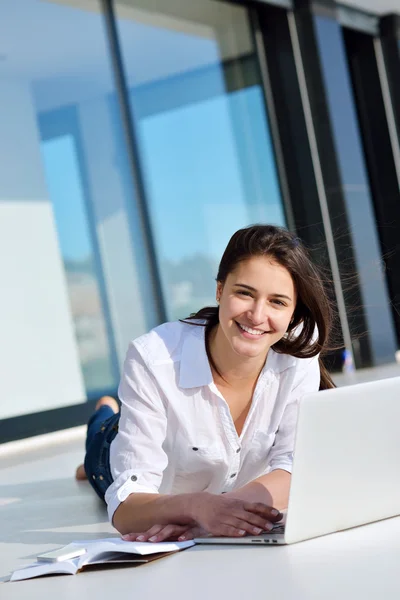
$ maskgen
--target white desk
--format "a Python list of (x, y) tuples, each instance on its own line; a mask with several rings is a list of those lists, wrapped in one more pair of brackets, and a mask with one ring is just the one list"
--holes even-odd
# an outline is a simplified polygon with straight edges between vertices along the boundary
[(135, 568), (129, 567), (107, 569), (83, 573), (73, 576), (64, 576), (5, 584), (0, 587), (0, 599), (11, 600), (54, 598), (62, 599), (107, 598), (129, 598), (174, 600), (179, 599), (198, 600), (226, 598), (232, 600), (273, 597), (279, 600), (378, 600), (400, 600), (400, 518), (397, 518), (286, 547), (267, 546), (263, 547), (235, 546), (198, 546), (162, 560)]
[(87, 483), (79, 484), (73, 480), (74, 468), (83, 453), (77, 444), (68, 447), (31, 453), (27, 456), (0, 462), (0, 596), (0, 600), (140, 600), (253, 600), (257, 599), (294, 600), (400, 600), (400, 517), (289, 546), (198, 546), (159, 561), (138, 567), (117, 567), (81, 573), (74, 576), (58, 576), (12, 583), (1, 583), (10, 571), (32, 561), (37, 554), (74, 540), (108, 536), (112, 529), (106, 522), (105, 510), (90, 489)]

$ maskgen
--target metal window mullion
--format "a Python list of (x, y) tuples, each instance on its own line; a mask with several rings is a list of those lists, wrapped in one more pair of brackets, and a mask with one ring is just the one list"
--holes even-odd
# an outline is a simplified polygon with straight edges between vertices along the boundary
[(155, 295), (154, 299), (158, 320), (162, 322), (167, 320), (160, 274), (156, 254), (154, 240), (142, 174), (136, 133), (129, 98), (128, 88), (123, 63), (117, 29), (114, 9), (112, 0), (101, 0), (105, 22), (107, 36), (112, 63), (113, 72), (119, 106), (129, 161), (132, 183), (134, 187), (135, 197), (141, 217), (144, 233), (145, 248), (149, 260), (151, 272), (151, 279)]
[(395, 117), (391, 97), (389, 85), (383, 53), (381, 40), (378, 38), (374, 38), (374, 47), (382, 93), (385, 109), (390, 138), (395, 166), (398, 182), (400, 187), (400, 141), (398, 137)]
[(323, 177), (322, 168), (319, 156), (317, 141), (312, 115), (311, 105), (308, 93), (304, 68), (294, 14), (291, 10), (288, 14), (289, 29), (292, 42), (293, 51), (305, 119), (306, 127), (309, 139), (312, 162), (317, 188), (328, 253), (338, 308), (340, 322), (342, 330), (343, 338), (346, 349), (351, 355), (354, 365), (354, 357), (352, 345), (350, 329), (348, 321), (338, 262), (335, 248), (333, 232), (329, 213), (328, 202)]
[(263, 39), (259, 21), (259, 17), (256, 9), (250, 9), (249, 12), (251, 26), (253, 34), (260, 73), (264, 98), (267, 111), (267, 119), (269, 122), (274, 150), (281, 192), (288, 226), (290, 230), (296, 231), (295, 221), (292, 208), (289, 188), (278, 126), (278, 121), (273, 97), (271, 89), (271, 84)]

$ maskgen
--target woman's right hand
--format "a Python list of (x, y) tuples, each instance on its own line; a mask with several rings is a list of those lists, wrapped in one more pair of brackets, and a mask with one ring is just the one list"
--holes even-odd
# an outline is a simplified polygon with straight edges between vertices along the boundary
[(145, 532), (137, 533), (132, 532), (121, 536), (124, 541), (151, 542), (176, 541), (185, 541), (194, 539), (196, 537), (202, 537), (207, 535), (207, 533), (197, 526), (172, 524), (164, 525), (157, 524), (155, 525)]
[(205, 492), (202, 492), (197, 494), (193, 494), (192, 500), (191, 516), (201, 528), (215, 536), (234, 537), (240, 537), (248, 534), (253, 535), (257, 535), (265, 530), (270, 531), (275, 523), (280, 521), (283, 515), (276, 509), (263, 503), (256, 502), (250, 502), (224, 495), (216, 495)]

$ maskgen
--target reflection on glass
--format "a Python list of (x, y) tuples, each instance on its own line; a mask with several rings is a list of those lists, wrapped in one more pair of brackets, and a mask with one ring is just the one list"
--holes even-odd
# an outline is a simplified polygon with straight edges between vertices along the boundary
[(174, 3), (158, 2), (158, 11), (147, 12), (143, 2), (134, 0), (116, 3), (119, 33), (127, 76), (132, 110), (138, 137), (152, 224), (169, 319), (181, 318), (206, 304), (215, 303), (215, 279), (218, 261), (229, 238), (236, 229), (257, 222), (284, 224), (285, 220), (256, 59), (246, 10), (224, 3), (207, 0)]
[(323, 73), (337, 154), (352, 234), (355, 241), (354, 248), (364, 307), (372, 342), (372, 347), (375, 363), (391, 362), (396, 348), (392, 320), (389, 307), (389, 298), (384, 275), (381, 268), (381, 257), (371, 198), (371, 194), (363, 154), (359, 129), (341, 29), (337, 22), (329, 18), (317, 16), (315, 20), (317, 37), (323, 69)]
[(113, 383), (112, 365), (95, 269), (93, 251), (84, 206), (83, 192), (75, 146), (71, 135), (65, 135), (42, 142), (42, 155), (49, 194), (53, 207), (58, 234), (59, 243), (65, 270), (69, 297), (82, 370), (86, 389), (91, 391), (111, 388)]
[(100, 0), (87, 0), (83, 3), (33, 0), (3, 0), (0, 4), (0, 151), (0, 278), (1, 282), (0, 311), (6, 322), (2, 331), (0, 396), (11, 400), (0, 407), (0, 418), (74, 404), (102, 391), (116, 391), (120, 367), (130, 340), (156, 324), (150, 269), (131, 181), (101, 8)]

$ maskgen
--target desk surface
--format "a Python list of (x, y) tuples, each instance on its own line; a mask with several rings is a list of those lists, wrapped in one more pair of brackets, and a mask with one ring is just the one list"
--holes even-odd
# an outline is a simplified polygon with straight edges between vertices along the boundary
[[(115, 597), (127, 599), (127, 588), (131, 598), (149, 598), (202, 600), (225, 597), (234, 600), (274, 595), (277, 600), (378, 600), (400, 600), (400, 517), (384, 521), (289, 546), (197, 546), (159, 561), (138, 567), (117, 567), (85, 572), (72, 576), (61, 576), (11, 583), (0, 583), (0, 599), (4, 600), (56, 598), (60, 600)], [(78, 539), (108, 536), (113, 529), (107, 523), (105, 510), (86, 484), (73, 481), (73, 470), (81, 455), (81, 448), (75, 444), (62, 448), (33, 453), (29, 456), (0, 461), (0, 581), (4, 582), (11, 570), (29, 563), (39, 553)]]

